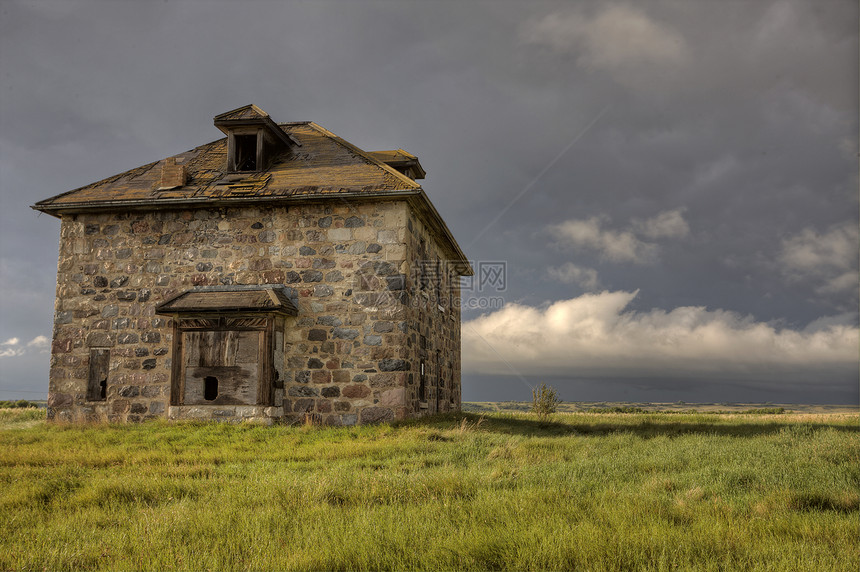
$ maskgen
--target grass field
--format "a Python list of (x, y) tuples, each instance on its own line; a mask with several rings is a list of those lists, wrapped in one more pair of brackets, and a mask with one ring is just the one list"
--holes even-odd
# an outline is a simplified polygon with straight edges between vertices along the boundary
[(176, 569), (247, 570), (857, 570), (860, 523), (860, 440), (857, 414), (563, 413), (543, 423), (524, 413), (463, 414), (392, 425), (344, 428), (152, 423), (123, 426), (66, 426), (45, 424), (42, 410), (0, 410), (0, 570)]

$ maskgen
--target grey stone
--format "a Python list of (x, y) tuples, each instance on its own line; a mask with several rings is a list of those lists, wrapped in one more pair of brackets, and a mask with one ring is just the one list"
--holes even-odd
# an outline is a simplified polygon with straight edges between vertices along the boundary
[(293, 407), (293, 411), (298, 413), (305, 412), (310, 412), (313, 410), (315, 402), (314, 399), (306, 398), (298, 399), (294, 402)]
[(351, 216), (344, 221), (344, 227), (349, 228), (364, 227), (365, 223), (361, 218), (355, 216)]
[(335, 316), (321, 316), (317, 318), (317, 323), (321, 325), (332, 326), (341, 326), (343, 322), (342, 323), (341, 319)]
[(330, 398), (335, 398), (340, 396), (340, 388), (336, 386), (326, 387), (322, 388), (321, 393), (323, 397)]
[(316, 250), (308, 246), (301, 246), (299, 249), (299, 254), (303, 256), (309, 256), (314, 255), (316, 254)]
[(328, 282), (338, 282), (343, 280), (343, 276), (342, 272), (338, 270), (333, 271), (326, 274), (325, 279)]
[(331, 226), (332, 222), (332, 217), (330, 216), (325, 216), (327, 217), (320, 218), (318, 224), (319, 228), (327, 228)]
[(155, 368), (157, 364), (157, 360), (153, 358), (143, 360), (142, 365), (143, 369), (146, 370), (154, 369)]
[(121, 276), (110, 281), (110, 288), (119, 288), (124, 286), (128, 282), (129, 276)]
[(323, 277), (323, 273), (317, 270), (308, 270), (301, 272), (303, 282), (318, 282), (322, 281)]
[(139, 342), (139, 337), (137, 334), (129, 333), (122, 333), (117, 336), (117, 340), (119, 344), (130, 344)]
[(363, 340), (365, 345), (373, 346), (377, 346), (381, 345), (382, 341), (381, 336), (375, 335), (365, 335)]
[(403, 274), (397, 274), (395, 275), (386, 277), (387, 285), (388, 290), (397, 291), (404, 290), (406, 285), (406, 276)]
[(314, 296), (319, 298), (333, 296), (333, 291), (332, 287), (324, 284), (315, 286), (313, 292)]
[(360, 414), (362, 423), (369, 423), (367, 424), (384, 422), (393, 420), (394, 416), (393, 410), (388, 408), (374, 407), (369, 407), (362, 410)]
[(310, 358), (307, 363), (307, 367), (310, 369), (319, 369), (323, 368), (324, 364), (323, 363), (320, 359), (316, 358)]
[(132, 398), (137, 397), (140, 393), (140, 388), (136, 386), (124, 386), (119, 388), (118, 393), (120, 397), (128, 398)]
[(288, 391), (288, 395), (292, 397), (314, 397), (319, 396), (319, 390), (315, 387), (303, 385), (301, 386), (296, 386), (290, 387)]
[(308, 341), (325, 341), (327, 338), (327, 332), (322, 329), (310, 329), (308, 336)]
[(373, 325), (373, 331), (379, 333), (383, 333), (392, 332), (394, 328), (393, 323), (388, 321), (376, 321)]
[(142, 342), (147, 343), (160, 343), (161, 339), (161, 334), (156, 331), (146, 331), (141, 334), (141, 338)]
[(87, 335), (86, 342), (87, 347), (113, 347), (115, 344), (115, 334), (110, 334), (102, 332), (91, 332)]
[(273, 242), (276, 238), (276, 233), (270, 230), (261, 232), (258, 236), (258, 240), (262, 243), (269, 243)]
[(360, 332), (356, 329), (337, 327), (335, 327), (332, 332), (334, 338), (347, 339), (351, 340), (357, 338)]
[(117, 300), (122, 301), (133, 301), (137, 298), (137, 293), (133, 291), (118, 291), (116, 294)]
[(367, 246), (367, 253), (377, 253), (381, 251), (382, 249), (381, 245), (374, 243)]
[(335, 261), (330, 259), (317, 258), (313, 260), (312, 267), (315, 269), (330, 269), (335, 267)]
[(409, 371), (409, 362), (401, 359), (384, 359), (379, 362), (379, 367), (380, 371), (386, 372), (395, 371)]
[(364, 254), (367, 248), (367, 244), (362, 241), (358, 241), (349, 246), (346, 250), (349, 254), (357, 255)]

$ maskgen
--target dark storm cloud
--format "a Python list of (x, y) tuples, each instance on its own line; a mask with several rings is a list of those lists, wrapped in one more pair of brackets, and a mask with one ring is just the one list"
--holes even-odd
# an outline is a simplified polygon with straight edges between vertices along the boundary
[[(0, 2), (0, 201), (0, 341), (18, 338), (20, 345), (50, 333), (59, 222), (30, 212), (28, 204), (220, 137), (210, 120), (215, 114), (253, 101), (279, 121), (314, 120), (364, 149), (404, 148), (418, 155), (429, 174), (423, 185), (470, 258), (507, 261), (508, 299), (540, 313), (544, 302), (564, 302), (600, 288), (617, 293), (640, 291), (626, 311), (673, 310), (684, 307), (733, 312), (774, 331), (802, 335), (808, 323), (822, 318), (856, 332), (857, 289), (844, 287), (856, 267), (857, 187), (857, 5), (853, 2), (808, 0), (745, 3), (697, 2), (460, 3), (360, 2), (271, 3), (267, 2)], [(46, 387), (47, 360), (34, 345), (18, 355), (0, 358), (0, 387)], [(643, 264), (605, 254), (627, 233), (652, 254)], [(689, 230), (675, 236), (649, 236), (646, 222), (677, 211)], [(563, 245), (555, 228), (579, 229), (592, 219), (600, 225)], [(757, 378), (734, 392), (773, 390), (768, 381)], [(671, 386), (694, 401), (698, 385), (692, 381)], [(465, 369), (475, 372), (482, 361), (464, 349)], [(484, 233), (484, 229), (527, 187), (528, 191)], [(472, 398), (496, 398), (486, 386), (481, 395)]]

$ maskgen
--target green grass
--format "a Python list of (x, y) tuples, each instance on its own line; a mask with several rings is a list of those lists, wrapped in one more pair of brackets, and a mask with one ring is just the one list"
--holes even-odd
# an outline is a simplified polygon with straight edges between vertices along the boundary
[(857, 414), (826, 415), (604, 414), (556, 414), (544, 423), (527, 414), (454, 415), (400, 424), (349, 428), (267, 427), (223, 424), (49, 425), (22, 410), (10, 410), (23, 417), (0, 416), (0, 570), (174, 569), (255, 570), (856, 570), (860, 535), (860, 437)]

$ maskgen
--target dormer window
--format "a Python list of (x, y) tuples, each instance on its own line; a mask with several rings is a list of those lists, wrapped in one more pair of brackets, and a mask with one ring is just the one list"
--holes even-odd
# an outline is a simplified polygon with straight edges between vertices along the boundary
[(268, 168), (275, 158), (287, 152), (292, 146), (300, 146), (300, 143), (287, 134), (261, 109), (253, 105), (248, 105), (219, 115), (214, 118), (215, 125), (227, 135), (227, 172), (251, 172), (262, 171)]
[(257, 171), (257, 165), (262, 162), (258, 158), (258, 134), (252, 134), (248, 135), (234, 135), (233, 153), (229, 153), (233, 163), (232, 168), (228, 167), (229, 171)]

